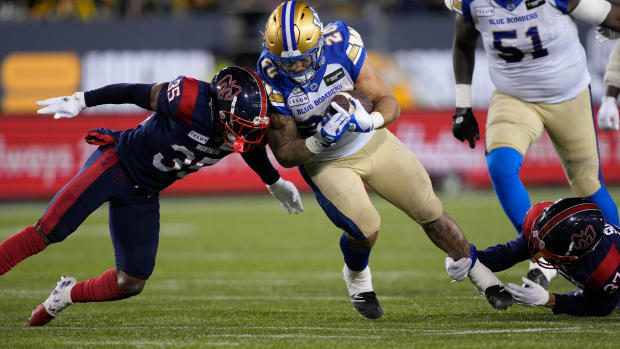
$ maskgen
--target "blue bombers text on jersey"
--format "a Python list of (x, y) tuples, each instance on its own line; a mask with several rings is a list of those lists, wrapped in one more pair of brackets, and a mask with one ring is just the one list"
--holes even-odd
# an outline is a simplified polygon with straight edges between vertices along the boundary
[(537, 102), (550, 104), (563, 102), (574, 98), (588, 87), (590, 76), (587, 69), (585, 51), (579, 40), (577, 28), (573, 20), (567, 13), (568, 0), (451, 0), (450, 9), (462, 15), (466, 20), (472, 23), (481, 35), (485, 51), (489, 59), (489, 70), (492, 81), (500, 92), (528, 102)]

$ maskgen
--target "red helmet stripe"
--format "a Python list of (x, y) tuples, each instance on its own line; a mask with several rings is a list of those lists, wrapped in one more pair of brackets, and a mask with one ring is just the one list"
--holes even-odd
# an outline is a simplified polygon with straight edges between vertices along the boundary
[(265, 88), (262, 82), (262, 81), (257, 74), (252, 71), (252, 70), (242, 66), (238, 66), (239, 68), (244, 70), (248, 72), (255, 80), (259, 88), (260, 93), (261, 97), (261, 110), (259, 116), (261, 118), (265, 117), (267, 112), (267, 96)]
[(602, 287), (607, 280), (611, 277), (614, 272), (616, 272), (618, 264), (620, 263), (620, 255), (617, 250), (614, 244), (612, 243), (610, 248), (603, 261), (599, 264), (595, 270), (590, 276), (587, 281), (587, 287), (598, 288)]
[(596, 204), (590, 203), (584, 204), (579, 204), (566, 209), (558, 214), (554, 217), (546, 224), (540, 229), (539, 234), (539, 238), (542, 239), (546, 234), (550, 230), (563, 220), (575, 213), (586, 210), (599, 210), (599, 208)]

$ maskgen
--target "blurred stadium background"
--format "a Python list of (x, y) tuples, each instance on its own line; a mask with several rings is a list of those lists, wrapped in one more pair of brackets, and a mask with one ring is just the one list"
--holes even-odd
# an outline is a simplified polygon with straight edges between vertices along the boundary
[[(337, 244), (339, 234), (309, 195), (304, 196), (305, 213), (295, 217), (287, 216), (269, 196), (221, 196), (230, 194), (267, 193), (263, 184), (246, 167), (239, 156), (229, 156), (217, 165), (187, 177), (164, 192), (168, 196), (207, 194), (213, 197), (162, 199), (162, 230), (156, 270), (143, 295), (127, 301), (73, 307), (44, 329), (34, 332), (25, 323), (31, 307), (46, 297), (61, 273), (86, 280), (114, 264), (105, 208), (98, 210), (64, 243), (49, 248), (41, 256), (26, 260), (0, 280), (0, 347), (21, 348), (48, 347), (196, 347), (209, 346), (325, 348), (373, 346), (378, 348), (453, 347), (456, 339), (460, 348), (494, 348), (501, 346), (530, 348), (550, 341), (564, 348), (617, 347), (618, 317), (601, 320), (553, 316), (548, 310), (514, 307), (506, 312), (496, 312), (465, 283), (450, 284), (443, 270), (443, 255), (404, 214), (377, 197), (371, 197), (382, 217), (382, 238), (372, 255), (373, 277), (387, 315), (379, 322), (369, 322), (356, 315), (347, 300), (339, 271), (343, 260)], [(254, 67), (260, 51), (263, 23), (279, 0), (30, 0), (0, 1), (0, 241), (32, 223), (44, 209), (45, 201), (26, 203), (21, 199), (48, 199), (75, 174), (93, 148), (82, 141), (85, 132), (96, 127), (131, 128), (148, 116), (144, 110), (129, 106), (100, 107), (74, 119), (55, 120), (36, 115), (35, 101), (120, 82), (166, 82), (181, 74), (209, 81), (219, 67), (237, 63)], [(342, 18), (362, 34), (372, 62), (392, 86), (404, 109), (400, 118), (390, 129), (416, 153), (435, 180), (446, 210), (459, 222), (469, 239), (483, 248), (515, 236), (490, 187), (482, 145), (472, 150), (451, 136), (454, 90), (451, 61), (452, 19), (441, 0), (309, 1), (325, 24)], [(527, 155), (521, 175), (529, 187), (542, 187), (532, 191), (532, 200), (549, 200), (570, 194), (554, 149), (546, 136)], [(598, 44), (591, 27), (582, 26), (581, 37), (588, 54), (595, 104), (603, 94), (602, 78), (612, 43)], [(620, 135), (616, 132), (598, 135), (601, 160), (607, 183), (620, 184)], [(481, 126), (484, 122), (491, 90), (484, 54), (479, 51), (474, 81), (474, 102)], [(517, 282), (527, 268), (523, 265), (499, 275), (505, 282)], [(295, 169), (280, 169), (283, 176), (309, 191)], [(573, 289), (566, 280), (556, 280), (553, 287), (559, 292)], [(453, 196), (464, 188), (480, 189)], [(610, 189), (616, 200), (620, 192), (618, 187)]]
[[(237, 63), (253, 67), (262, 47), (261, 34), (265, 19), (280, 0), (18, 0), (0, 2), (0, 161), (0, 199), (47, 198), (57, 191), (78, 169), (92, 148), (81, 141), (84, 132), (95, 127), (132, 128), (146, 116), (145, 111), (130, 105), (91, 108), (84, 117), (55, 121), (48, 117), (37, 117), (35, 101), (119, 82), (155, 82), (168, 81), (182, 74), (209, 81), (219, 67)], [(390, 83), (403, 108), (402, 116), (390, 129), (419, 156), (440, 189), (456, 191), (463, 187), (490, 188), (482, 145), (472, 150), (451, 137), (451, 118), (454, 96), (450, 49), (452, 40), (452, 16), (443, 6), (443, 0), (311, 1), (325, 24), (337, 19), (344, 19), (362, 34), (372, 62)], [(168, 189), (169, 194), (241, 193), (263, 191), (264, 187), (252, 173), (248, 174), (239, 156), (232, 156), (215, 167), (191, 176)], [(528, 152), (521, 177), (530, 185), (565, 185), (566, 181), (549, 139), (545, 136)], [(602, 79), (612, 42), (600, 44), (594, 37), (593, 27), (583, 25), (580, 36), (588, 54), (594, 102), (599, 102), (604, 90)], [(620, 141), (617, 133), (599, 134), (600, 155), (607, 184), (620, 184)], [(485, 124), (485, 112), (493, 86), (488, 77), (485, 54), (479, 51), (474, 79), (474, 103), (481, 126)], [(304, 190), (309, 190), (294, 169), (281, 171)]]

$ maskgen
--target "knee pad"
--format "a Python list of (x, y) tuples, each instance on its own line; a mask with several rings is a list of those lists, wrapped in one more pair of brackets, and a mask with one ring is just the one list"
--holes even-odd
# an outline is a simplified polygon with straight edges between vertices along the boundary
[(586, 175), (573, 178), (569, 178), (569, 182), (571, 189), (575, 195), (584, 197), (588, 197), (593, 195), (601, 188), (602, 184), (597, 176), (589, 176)]

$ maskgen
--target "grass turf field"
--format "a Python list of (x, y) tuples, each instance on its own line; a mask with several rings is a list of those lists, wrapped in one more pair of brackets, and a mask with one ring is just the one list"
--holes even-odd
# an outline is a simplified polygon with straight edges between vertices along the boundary
[[(274, 199), (266, 195), (236, 197), (162, 198), (160, 246), (155, 270), (142, 294), (123, 301), (72, 305), (44, 328), (28, 328), (27, 321), (31, 308), (46, 298), (61, 275), (70, 275), (82, 280), (94, 277), (115, 264), (107, 226), (107, 209), (99, 209), (68, 239), (23, 262), (0, 279), (0, 348), (72, 347), (81, 348), (169, 347), (174, 348), (222, 347), (251, 348), (435, 348), (529, 348), (540, 345), (561, 348), (617, 348), (620, 340), (620, 312), (616, 311), (608, 318), (580, 318), (554, 315), (546, 308), (528, 308), (515, 305), (503, 313), (492, 309), (484, 298), (476, 295), (469, 281), (451, 284), (443, 269), (443, 253), (432, 245), (420, 228), (399, 211), (377, 197), (373, 199), (382, 217), (382, 232), (371, 256), (374, 286), (384, 309), (384, 316), (378, 321), (364, 320), (350, 305), (340, 272), (343, 263), (338, 244), (340, 233), (325, 217), (312, 196), (304, 196), (305, 213), (288, 217)], [(470, 240), (480, 248), (513, 238), (515, 234), (492, 192), (467, 192), (457, 197), (442, 197), (445, 210), (457, 220)], [(4, 239), (34, 221), (43, 212), (46, 203), (0, 203), (0, 239)], [(528, 267), (523, 263), (499, 275), (504, 282), (520, 282)], [(555, 199), (570, 193), (557, 190), (533, 191), (533, 200)], [(571, 285), (561, 277), (552, 281), (551, 290), (563, 292), (571, 290)], [(620, 188), (614, 188), (611, 195), (620, 200)]]

